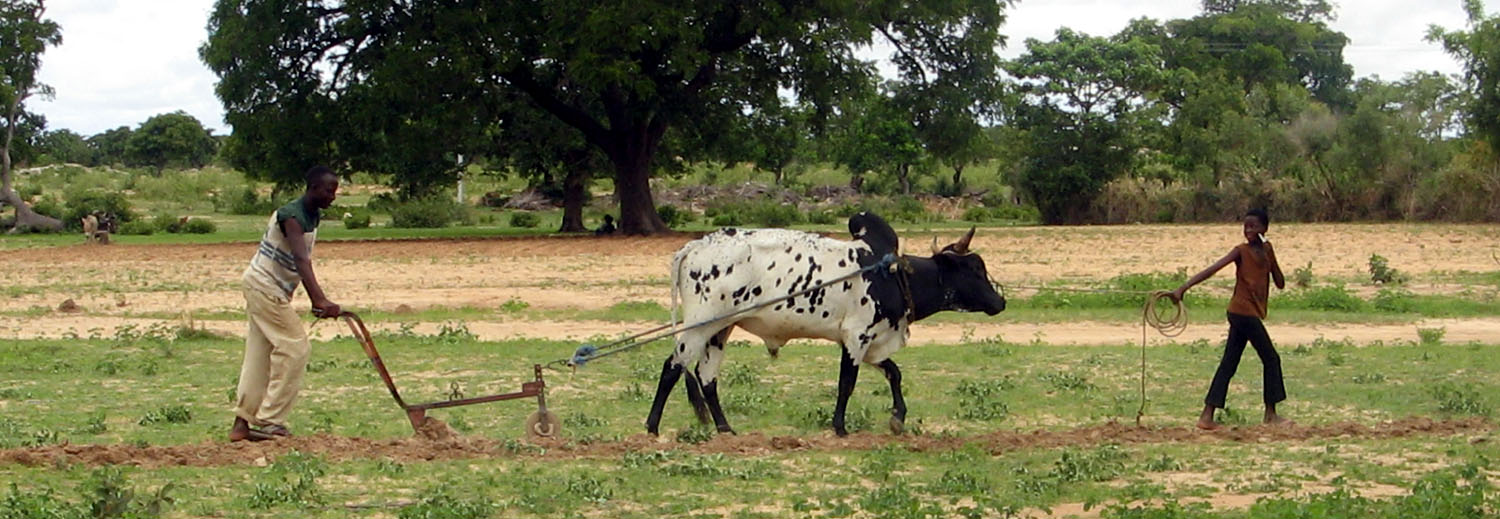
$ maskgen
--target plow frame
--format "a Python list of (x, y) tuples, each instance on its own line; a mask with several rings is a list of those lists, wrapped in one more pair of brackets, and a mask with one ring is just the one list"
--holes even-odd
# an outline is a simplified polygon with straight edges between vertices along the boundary
[(522, 383), (521, 390), (517, 392), (421, 403), (407, 403), (401, 396), (374, 343), (372, 336), (359, 316), (351, 312), (344, 312), (339, 316), (348, 326), (355, 339), (360, 343), (365, 353), (398, 406), (404, 411), (414, 431), (420, 434), (423, 426), (427, 420), (426, 414), (428, 410), (534, 397), (537, 401), (538, 410), (527, 418), (526, 434), (535, 437), (551, 437), (559, 431), (559, 419), (547, 410), (545, 394), (546, 385), (543, 377), (541, 364), (533, 364), (534, 380)]

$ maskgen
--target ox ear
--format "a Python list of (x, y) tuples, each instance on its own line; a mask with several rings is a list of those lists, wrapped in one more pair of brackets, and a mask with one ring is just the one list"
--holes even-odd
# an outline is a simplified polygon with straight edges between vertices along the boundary
[(978, 227), (971, 227), (970, 231), (957, 241), (948, 248), (950, 250), (954, 253), (960, 255), (966, 255), (970, 253), (969, 246), (977, 228)]

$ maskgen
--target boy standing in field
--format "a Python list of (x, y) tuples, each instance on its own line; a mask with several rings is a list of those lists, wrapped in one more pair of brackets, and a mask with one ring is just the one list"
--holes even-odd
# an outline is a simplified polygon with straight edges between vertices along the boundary
[(1264, 423), (1287, 423), (1286, 419), (1276, 414), (1275, 405), (1286, 398), (1280, 360), (1262, 322), (1266, 316), (1269, 291), (1269, 281), (1273, 279), (1278, 289), (1284, 289), (1284, 278), (1271, 245), (1264, 236), (1269, 224), (1269, 216), (1264, 209), (1251, 209), (1243, 218), (1243, 232), (1247, 242), (1237, 246), (1221, 259), (1193, 277), (1173, 292), (1171, 298), (1180, 302), (1188, 289), (1209, 278), (1232, 262), (1236, 265), (1236, 281), (1227, 312), (1229, 328), (1225, 351), (1205, 399), (1205, 405), (1196, 426), (1207, 431), (1221, 427), (1214, 419), (1214, 409), (1224, 408), (1230, 380), (1235, 374), (1247, 341), (1252, 344), (1264, 367)]
[(299, 284), (305, 287), (314, 315), (323, 319), (340, 316), (341, 308), (326, 297), (313, 271), (311, 254), (322, 210), (328, 208), (336, 198), (339, 180), (332, 169), (316, 165), (306, 173), (306, 189), (303, 196), (277, 210), (271, 217), (256, 254), (243, 274), (246, 313), (249, 321), (245, 354), (237, 391), (236, 416), (229, 434), (230, 441), (258, 441), (290, 436), (286, 420), (299, 391), (310, 351), (310, 345), (301, 321), (291, 307), (292, 296)]

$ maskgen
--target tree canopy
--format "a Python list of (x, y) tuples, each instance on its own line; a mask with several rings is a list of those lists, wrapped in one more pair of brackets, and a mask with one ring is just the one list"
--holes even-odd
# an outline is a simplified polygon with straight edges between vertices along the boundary
[(61, 222), (53, 218), (36, 214), (14, 190), (12, 182), (13, 150), (19, 128), (30, 137), (38, 134), (45, 126), (39, 116), (29, 113), (25, 106), (28, 99), (38, 95), (51, 96), (51, 88), (36, 81), (36, 77), (41, 65), (41, 56), (48, 47), (60, 44), (62, 40), (60, 26), (45, 18), (45, 6), (42, 0), (16, 0), (0, 4), (0, 108), (4, 126), (0, 141), (0, 200), (16, 209), (16, 217), (12, 232), (34, 229), (51, 230), (61, 229)]
[[(572, 128), (611, 162), (620, 209), (620, 230), (633, 234), (667, 230), (653, 206), (649, 177), (670, 128), (691, 126), (705, 113), (737, 107), (761, 108), (780, 102), (780, 91), (790, 91), (820, 114), (830, 113), (845, 93), (872, 81), (873, 67), (855, 57), (854, 49), (883, 38), (897, 48), (893, 61), (903, 81), (926, 89), (968, 91), (967, 99), (984, 99), (999, 60), (994, 53), (1007, 0), (946, 0), (938, 2), (715, 2), (692, 4), (650, 1), (583, 3), (561, 0), (520, 3), (453, 0), (404, 4), (374, 4), (322, 1), (218, 0), (201, 55), (220, 78), (217, 90), (235, 134), (229, 147), (235, 163), (264, 177), (284, 176), (311, 161), (353, 162), (347, 150), (376, 148), (352, 143), (376, 138), (349, 124), (350, 113), (364, 113), (379, 103), (357, 93), (371, 86), (419, 93), (436, 111), (465, 110), (493, 123), (506, 115), (484, 112), (485, 104), (505, 90), (524, 94), (538, 108)], [(405, 98), (379, 107), (434, 129), (454, 124), (452, 116), (425, 113)]]
[(158, 173), (170, 163), (197, 168), (206, 165), (216, 153), (218, 143), (196, 118), (182, 111), (152, 116), (131, 134), (125, 146), (125, 153), (133, 163), (150, 166)]

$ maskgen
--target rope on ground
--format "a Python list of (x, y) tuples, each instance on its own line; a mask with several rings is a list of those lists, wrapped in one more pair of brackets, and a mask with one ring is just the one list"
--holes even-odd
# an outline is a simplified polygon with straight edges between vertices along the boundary
[[(1141, 366), (1140, 383), (1140, 404), (1136, 418), (1136, 425), (1140, 427), (1146, 404), (1147, 361), (1146, 350), (1148, 326), (1166, 337), (1177, 337), (1187, 328), (1187, 311), (1185, 305), (1168, 291), (1158, 290), (1150, 293), (1147, 297), (1142, 310)], [(1170, 315), (1163, 313), (1160, 306), (1163, 299), (1171, 304), (1173, 310)]]
[[(1171, 292), (1162, 290), (1147, 292), (1132, 290), (1055, 287), (1016, 285), (1014, 288), (1044, 291), (1087, 293), (1147, 294), (1142, 309), (1141, 362), (1140, 385), (1140, 404), (1137, 412), (1136, 421), (1137, 426), (1141, 425), (1147, 401), (1146, 389), (1147, 377), (1147, 359), (1146, 350), (1148, 329), (1154, 329), (1163, 336), (1168, 338), (1177, 337), (1186, 330), (1188, 320), (1186, 307), (1182, 302), (1173, 298)], [(1163, 300), (1170, 304), (1170, 313), (1165, 312), (1167, 307), (1163, 306)], [(1500, 255), (1495, 258), (1500, 263)]]

